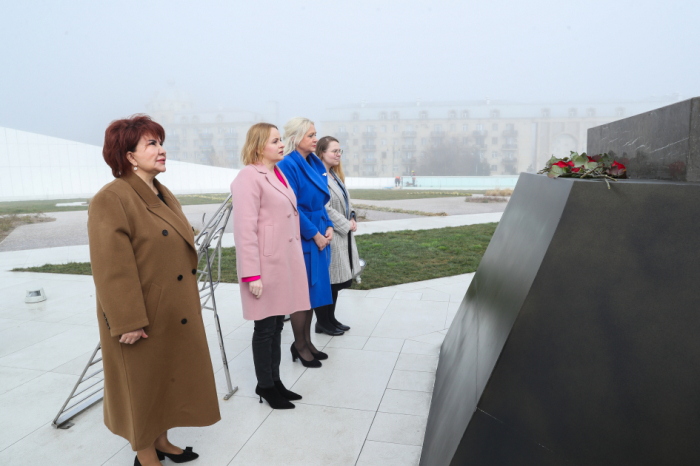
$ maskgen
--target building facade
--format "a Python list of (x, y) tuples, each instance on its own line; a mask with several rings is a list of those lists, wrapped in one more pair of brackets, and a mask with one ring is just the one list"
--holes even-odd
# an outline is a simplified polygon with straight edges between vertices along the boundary
[(173, 88), (169, 88), (164, 91), (158, 92), (146, 106), (147, 111), (151, 117), (165, 128), (166, 133), (165, 148), (172, 159), (186, 162), (232, 168), (240, 167), (240, 153), (245, 136), (251, 125), (263, 121), (277, 121), (277, 103), (268, 103), (268, 108), (265, 114), (243, 110), (222, 108), (214, 110), (197, 109), (188, 95)]
[[(639, 101), (601, 102), (525, 103), (485, 99), (481, 101), (381, 104), (377, 103), (365, 103), (328, 109), (321, 125), (324, 135), (332, 135), (338, 139), (343, 150), (343, 167), (348, 176), (386, 176), (407, 175), (419, 165), (420, 159), (431, 147), (442, 146), (447, 143), (465, 146), (487, 164), (491, 175), (513, 175), (523, 172), (534, 172), (542, 168), (551, 155), (559, 157), (567, 156), (571, 151), (584, 152), (587, 144), (587, 130), (592, 127), (674, 103), (680, 99), (678, 95), (651, 98)], [(472, 173), (455, 173), (455, 175), (466, 175)]]

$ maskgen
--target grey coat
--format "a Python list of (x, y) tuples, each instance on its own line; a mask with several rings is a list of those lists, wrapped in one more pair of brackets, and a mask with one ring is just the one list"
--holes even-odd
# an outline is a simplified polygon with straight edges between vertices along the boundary
[[(350, 217), (353, 210), (352, 204), (348, 194), (349, 209), (346, 212), (346, 206), (345, 199), (342, 188), (338, 185), (333, 176), (329, 172), (328, 181), (329, 191), (331, 198), (326, 207), (327, 213), (334, 226), (334, 234), (331, 243), (331, 254), (330, 273), (331, 283), (335, 284), (347, 282), (360, 272), (359, 258), (354, 235), (350, 230)], [(350, 241), (352, 252), (352, 273), (351, 270), (350, 257), (348, 249), (348, 241)]]

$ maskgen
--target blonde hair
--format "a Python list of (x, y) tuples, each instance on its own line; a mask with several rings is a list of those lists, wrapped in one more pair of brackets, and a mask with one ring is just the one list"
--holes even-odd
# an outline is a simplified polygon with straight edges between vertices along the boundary
[[(316, 149), (316, 155), (323, 161), (322, 154), (327, 151), (329, 147), (331, 142), (335, 142), (340, 143), (337, 139), (331, 136), (324, 136), (318, 141)], [(345, 177), (342, 166), (342, 162), (340, 160), (337, 166), (329, 169), (334, 173), (340, 178), (343, 183), (345, 183)]]
[(287, 122), (284, 127), (284, 141), (286, 141), (284, 152), (285, 156), (296, 150), (298, 145), (302, 140), (314, 122), (306, 118), (300, 117), (294, 117)]
[(255, 164), (261, 161), (264, 149), (268, 142), (272, 128), (278, 129), (276, 126), (268, 123), (261, 122), (250, 127), (246, 135), (246, 139), (241, 152), (241, 162), (245, 165)]

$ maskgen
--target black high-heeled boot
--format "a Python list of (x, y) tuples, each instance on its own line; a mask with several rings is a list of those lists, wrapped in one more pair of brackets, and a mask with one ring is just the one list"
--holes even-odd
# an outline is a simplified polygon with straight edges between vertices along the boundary
[(276, 409), (294, 409), (295, 405), (282, 396), (274, 386), (269, 388), (263, 388), (259, 386), (256, 386), (255, 392), (260, 398), (260, 404), (263, 398), (267, 401), (271, 408)]
[(298, 400), (302, 399), (302, 396), (287, 389), (281, 381), (274, 381), (275, 387), (280, 394), (282, 396), (288, 400)]
[(291, 355), (294, 363), (298, 358), (304, 367), (318, 368), (322, 366), (321, 362), (315, 358), (310, 361), (308, 361), (301, 357), (293, 342), (290, 348)]
[(331, 307), (326, 305), (318, 308), (314, 309), (316, 316), (315, 332), (318, 334), (323, 333), (332, 336), (338, 336), (343, 335), (344, 331), (341, 330), (334, 326), (329, 319), (328, 312), (328, 307)]

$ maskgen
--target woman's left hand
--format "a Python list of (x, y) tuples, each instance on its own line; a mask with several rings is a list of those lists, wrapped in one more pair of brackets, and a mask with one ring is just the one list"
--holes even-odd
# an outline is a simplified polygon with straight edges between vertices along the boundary
[(324, 236), (326, 237), (329, 242), (332, 240), (333, 236), (333, 229), (332, 227), (328, 227)]
[(354, 218), (350, 220), (350, 229), (352, 232), (356, 232), (357, 230), (357, 224)]

